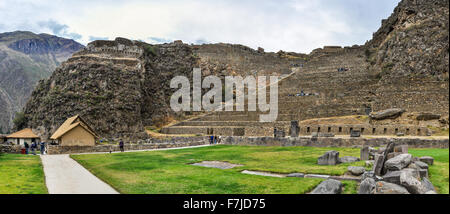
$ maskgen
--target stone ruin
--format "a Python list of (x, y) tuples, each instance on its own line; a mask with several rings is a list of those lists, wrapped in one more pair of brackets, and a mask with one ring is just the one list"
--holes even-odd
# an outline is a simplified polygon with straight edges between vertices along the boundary
[(394, 143), (389, 143), (386, 148), (383, 148), (376, 150), (367, 146), (361, 149), (361, 157), (367, 160), (373, 157), (373, 164), (372, 171), (366, 172), (362, 175), (359, 194), (436, 194), (436, 191), (433, 185), (428, 178), (428, 171), (429, 165), (433, 165), (434, 159), (428, 156), (422, 157), (414, 157), (408, 153), (408, 146), (404, 145), (397, 145)]
[(119, 37), (113, 41), (101, 40), (97, 40), (90, 43), (82, 50), (74, 54), (74, 56), (79, 56), (91, 54), (98, 55), (107, 58), (138, 58), (143, 55), (144, 51), (143, 47), (137, 43), (138, 42)]
[[(430, 165), (433, 165), (434, 159), (428, 156), (420, 157), (414, 157), (408, 153), (408, 145), (397, 145), (391, 142), (385, 148), (375, 149), (365, 145), (361, 150), (360, 158), (349, 157), (345, 158), (339, 158), (339, 152), (335, 151), (330, 151), (318, 158), (318, 165), (336, 165), (343, 162), (346, 158), (350, 162), (355, 162), (361, 160), (366, 160), (366, 167), (372, 167), (372, 171), (368, 171), (363, 167), (349, 166), (347, 174), (359, 177), (361, 182), (359, 187), (358, 194), (437, 194), (435, 188), (428, 178), (429, 175), (428, 170)], [(340, 194), (342, 191), (342, 182), (330, 179), (323, 182), (312, 191), (311, 194)]]

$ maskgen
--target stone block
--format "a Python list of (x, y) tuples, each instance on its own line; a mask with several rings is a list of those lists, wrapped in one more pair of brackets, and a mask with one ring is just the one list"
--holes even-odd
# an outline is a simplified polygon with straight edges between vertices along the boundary
[(434, 161), (434, 158), (429, 156), (424, 156), (419, 158), (420, 161), (425, 163), (429, 165), (433, 165)]
[(341, 194), (343, 185), (340, 181), (339, 181), (331, 179), (324, 181), (317, 186), (311, 193), (312, 194)]
[(369, 160), (369, 146), (363, 146), (363, 147), (360, 151), (360, 159), (363, 160)]
[(382, 175), (383, 171), (384, 159), (385, 159), (384, 155), (379, 155), (378, 153), (375, 157), (374, 166), (373, 165), (373, 170), (375, 174), (375, 175), (380, 176)]
[(329, 151), (325, 153), (325, 154), (318, 158), (318, 164), (321, 165), (335, 165), (339, 164), (339, 152), (335, 151)]
[(412, 161), (412, 155), (410, 154), (401, 154), (397, 156), (386, 161), (384, 165), (385, 169), (391, 171), (397, 171), (401, 170), (409, 165)]
[(363, 174), (365, 172), (365, 168), (363, 167), (349, 166), (348, 169), (348, 173), (349, 171), (352, 175), (356, 176), (359, 176)]
[(394, 149), (394, 152), (398, 153), (402, 153), (404, 154), (408, 153), (408, 145), (398, 145), (400, 146), (396, 146)]

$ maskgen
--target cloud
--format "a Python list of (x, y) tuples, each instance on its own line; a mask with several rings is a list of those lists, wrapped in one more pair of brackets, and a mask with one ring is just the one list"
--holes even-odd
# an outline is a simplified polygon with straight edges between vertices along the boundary
[(82, 35), (72, 32), (69, 31), (69, 26), (65, 25), (66, 24), (61, 24), (53, 20), (49, 20), (45, 21), (42, 21), (38, 22), (38, 26), (42, 29), (45, 28), (49, 29), (52, 33), (53, 34), (59, 36), (68, 38), (76, 40), (78, 40), (82, 38)]
[(145, 41), (148, 42), (152, 44), (156, 44), (169, 43), (175, 41), (172, 39), (163, 38), (155, 37), (149, 37), (148, 40)]
[(84, 44), (96, 38), (109, 38), (122, 37), (141, 40), (152, 43), (162, 43), (177, 40), (195, 44), (223, 42), (227, 43), (242, 44), (253, 48), (262, 47), (269, 51), (276, 51), (281, 50), (307, 53), (316, 48), (326, 45), (345, 45), (362, 44), (371, 37), (381, 24), (381, 19), (387, 18), (400, 0), (363, 1), (359, 0), (227, 0), (220, 1), (202, 0), (155, 0), (151, 1), (139, 0), (118, 1), (94, 0), (42, 0), (38, 1), (26, 0), (0, 0), (0, 29), (5, 31), (20, 30), (30, 30), (37, 33), (45, 32), (75, 39)]
[(109, 40), (109, 38), (107, 37), (103, 37), (89, 36), (89, 43), (90, 41), (101, 40)]

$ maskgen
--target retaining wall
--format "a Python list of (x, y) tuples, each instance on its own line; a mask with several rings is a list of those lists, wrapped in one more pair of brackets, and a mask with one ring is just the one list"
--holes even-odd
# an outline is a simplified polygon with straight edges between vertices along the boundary
[[(183, 147), (205, 145), (210, 143), (207, 137), (194, 137), (190, 138), (186, 137), (184, 138), (162, 139), (157, 139), (153, 140), (153, 143), (135, 144), (124, 144), (124, 150), (127, 151), (148, 150), (153, 149), (174, 148)], [(107, 145), (85, 146), (66, 146), (52, 145), (48, 145), (47, 150), (48, 154), (65, 154), (84, 153), (107, 152), (113, 152), (120, 151), (119, 145)]]
[(305, 137), (291, 138), (289, 137), (285, 138), (263, 137), (224, 137), (221, 142), (221, 143), (229, 145), (237, 145), (260, 146), (296, 146), (319, 147), (361, 147), (365, 145), (376, 147), (386, 146), (390, 142), (394, 142), (399, 145), (407, 145), (411, 148), (449, 148), (449, 139), (430, 139), (408, 138), (317, 138)]

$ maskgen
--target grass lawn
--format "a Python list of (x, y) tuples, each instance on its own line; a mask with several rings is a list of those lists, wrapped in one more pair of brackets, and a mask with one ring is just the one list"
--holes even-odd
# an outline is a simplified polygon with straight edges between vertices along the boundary
[(47, 189), (45, 184), (43, 168), (39, 156), (28, 155), (12, 154), (0, 154), (0, 194), (47, 194)]
[[(331, 166), (317, 166), (317, 158), (327, 151), (336, 150), (340, 152), (340, 156), (354, 156), (359, 157), (359, 149), (349, 148), (280, 147), (260, 147), (219, 145), (219, 146), (188, 149), (127, 153), (84, 155), (72, 155), (72, 157), (94, 174), (111, 185), (121, 193), (154, 194), (301, 194), (310, 192), (323, 180), (306, 178), (275, 178), (243, 174), (239, 172), (245, 169), (270, 172), (287, 173), (297, 172), (336, 175), (341, 175), (346, 172), (348, 166), (363, 166), (364, 162)], [(412, 154), (419, 156), (429, 155), (435, 157), (437, 163), (430, 168), (431, 180), (442, 193), (448, 193), (448, 161), (449, 149), (409, 149)], [(225, 161), (237, 164), (242, 164), (245, 166), (225, 170), (195, 166), (189, 164), (208, 160)], [(344, 193), (349, 194), (357, 193), (357, 182), (344, 181)]]

